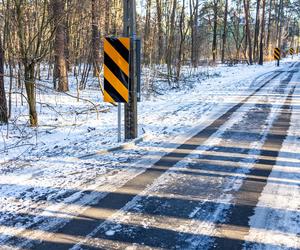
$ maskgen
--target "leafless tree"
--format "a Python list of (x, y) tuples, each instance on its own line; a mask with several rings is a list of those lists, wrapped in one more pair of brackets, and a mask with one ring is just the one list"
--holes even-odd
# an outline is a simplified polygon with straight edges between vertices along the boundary
[[(52, 7), (53, 15), (55, 30), (54, 53), (55, 62), (54, 67), (54, 72), (53, 76), (54, 86), (58, 91), (65, 92), (69, 90), (67, 73), (67, 69), (65, 53), (65, 36), (66, 38), (65, 29), (65, 10), (64, 12), (65, 4), (65, 0), (52, 0)], [(58, 85), (57, 83), (58, 80)]]
[(2, 38), (0, 35), (0, 124), (3, 123), (7, 123), (8, 121), (7, 105), (6, 98), (4, 82), (4, 52), (2, 44)]

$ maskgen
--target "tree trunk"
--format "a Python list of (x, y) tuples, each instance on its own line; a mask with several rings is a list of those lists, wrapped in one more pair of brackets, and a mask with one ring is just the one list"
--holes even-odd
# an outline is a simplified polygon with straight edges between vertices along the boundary
[(277, 41), (279, 33), (280, 17), (280, 3), (278, 3), (282, 0), (274, 0), (275, 9), (276, 23), (276, 41)]
[(253, 59), (256, 63), (257, 61), (258, 45), (259, 28), (260, 20), (260, 1), (262, 0), (257, 0), (256, 9), (256, 13), (255, 30), (254, 36), (253, 51)]
[(93, 62), (93, 73), (94, 77), (97, 77), (99, 75), (100, 69), (100, 32), (98, 26), (99, 14), (98, 16), (99, 10), (99, 0), (92, 0), (92, 46), (93, 54), (92, 52)]
[(282, 43), (282, 30), (283, 26), (282, 24), (283, 20), (284, 12), (283, 0), (280, 0), (279, 4), (278, 17), (277, 23), (279, 23), (278, 32), (277, 42), (277, 46), (280, 50), (281, 49)]
[(151, 0), (147, 0), (146, 11), (146, 16), (144, 32), (144, 53), (143, 58), (144, 56), (144, 61), (145, 65), (149, 65), (150, 61), (150, 52), (151, 54), (150, 45), (149, 39), (150, 41), (150, 25), (151, 19), (150, 21), (151, 15), (151, 7), (152, 3)]
[(38, 125), (38, 121), (36, 109), (36, 104), (35, 85), (35, 78), (34, 74), (35, 70), (35, 66), (34, 63), (32, 63), (28, 65), (25, 65), (24, 69), (25, 83), (25, 87), (27, 95), (29, 108), (29, 112), (30, 124), (32, 127), (37, 127)]
[(271, 24), (272, 18), (271, 20), (272, 6), (272, 0), (270, 0), (269, 5), (268, 21), (267, 36), (266, 44), (268, 53), (269, 53), (270, 40), (271, 28)]
[(246, 31), (248, 51), (248, 56), (249, 64), (251, 65), (253, 64), (252, 55), (252, 49), (251, 38), (251, 34), (249, 20), (249, 0), (244, 0), (244, 7), (245, 17), (246, 27)]
[[(68, 11), (66, 19), (65, 32), (65, 56), (67, 72), (71, 72), (72, 68), (71, 70), (70, 55), (70, 49), (69, 51), (70, 43), (70, 24), (71, 26), (70, 15)], [(67, 3), (67, 8), (70, 8), (72, 3), (72, 0), (68, 0)]]
[(224, 63), (225, 51), (226, 46), (227, 30), (227, 24), (228, 8), (228, 0), (225, 0), (225, 4), (224, 19), (224, 26), (222, 38), (223, 38), (222, 45), (222, 52), (221, 59), (222, 63)]
[(162, 19), (162, 15), (161, 2), (160, 0), (156, 0), (157, 13), (157, 17), (158, 35), (158, 54), (157, 63), (162, 63), (163, 53), (164, 49), (163, 42), (163, 36)]
[(0, 124), (3, 123), (7, 123), (8, 121), (7, 104), (5, 92), (4, 79), (4, 53), (2, 45), (2, 39), (0, 36)]
[(236, 30), (236, 58), (239, 59), (240, 59), (240, 51), (242, 46), (242, 42), (244, 35), (244, 27), (243, 30), (243, 35), (241, 40), (240, 37), (240, 28), (241, 12), (241, 0), (238, 0), (237, 3), (237, 9), (238, 15), (237, 13)]
[(262, 65), (263, 65), (264, 51), (264, 45), (263, 40), (264, 42), (265, 28), (265, 8), (266, 0), (262, 0), (262, 13), (261, 24), (261, 28), (260, 45), (260, 51), (259, 64)]
[[(68, 83), (67, 70), (65, 54), (65, 28), (64, 7), (65, 1), (63, 0), (53, 0), (52, 6), (53, 8), (53, 12), (56, 29), (55, 39), (54, 44), (54, 53), (55, 59), (54, 72), (53, 76), (54, 86), (58, 91), (65, 92), (69, 90)], [(57, 79), (58, 81), (58, 86), (57, 83)]]
[[(168, 73), (169, 78), (172, 74), (172, 58), (174, 47), (174, 43), (175, 25), (175, 18), (176, 12), (177, 0), (173, 0), (172, 13), (171, 12), (170, 28), (170, 32), (168, 45), (166, 55), (166, 60), (168, 72)], [(170, 81), (170, 78), (169, 79)]]
[(193, 67), (197, 67), (198, 66), (199, 56), (199, 47), (198, 28), (198, 24), (199, 6), (199, 0), (196, 0), (196, 3), (194, 4), (194, 8), (192, 8), (192, 4), (190, 0), (190, 4), (191, 26), (191, 50), (191, 60)]
[(183, 0), (182, 3), (182, 9), (180, 17), (179, 25), (180, 33), (180, 40), (178, 54), (176, 69), (176, 81), (179, 81), (180, 77), (181, 68), (182, 60), (183, 48), (185, 40), (185, 36), (186, 34), (184, 30), (185, 14), (185, 0)]
[(214, 16), (213, 33), (212, 51), (213, 58), (213, 62), (217, 61), (216, 60), (217, 48), (217, 26), (218, 10), (218, 0), (214, 0), (214, 4), (213, 8)]

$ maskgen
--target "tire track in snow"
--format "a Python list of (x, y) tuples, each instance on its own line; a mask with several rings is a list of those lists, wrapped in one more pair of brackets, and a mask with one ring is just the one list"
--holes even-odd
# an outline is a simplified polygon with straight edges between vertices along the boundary
[[(252, 97), (259, 91), (265, 87), (269, 83), (280, 75), (286, 72), (282, 71), (281, 72), (277, 72), (260, 87), (257, 91), (240, 103), (226, 113), (217, 120), (208, 128), (199, 133), (198, 135), (188, 141), (184, 144), (180, 146), (173, 152), (169, 154), (160, 161), (146, 173), (144, 177), (142, 183), (135, 179), (130, 183), (131, 187), (125, 187), (125, 189), (134, 187), (135, 194), (129, 197), (126, 201), (126, 203), (133, 199), (138, 193), (143, 191), (146, 185), (151, 185), (155, 179), (162, 175), (162, 173), (166, 171), (173, 166), (179, 161), (178, 154), (182, 158), (188, 155), (196, 148), (212, 135), (217, 132), (220, 127), (228, 120), (230, 119), (231, 115), (248, 101)], [(107, 239), (107, 237), (103, 236), (103, 228), (97, 232), (95, 230), (95, 235), (92, 233), (96, 238)], [(129, 236), (123, 235), (125, 236), (119, 239), (117, 235), (115, 238), (110, 237), (110, 240), (115, 239), (116, 242), (124, 241), (129, 240)], [(111, 198), (118, 198), (112, 200), (122, 200), (123, 196), (121, 191), (118, 197), (108, 197)], [(173, 156), (177, 157), (177, 161), (171, 161), (167, 158), (172, 158)], [(149, 175), (150, 170), (151, 172), (152, 177), (145, 182), (146, 176), (150, 176)], [(189, 152), (184, 153), (176, 152), (177, 149), (179, 151), (183, 149)], [(153, 248), (155, 243), (153, 240), (150, 236), (149, 240), (152, 242), (152, 246)], [(159, 170), (159, 166), (163, 166), (163, 169)], [(141, 183), (143, 187), (136, 187)], [(110, 214), (112, 215), (117, 211), (115, 210)], [(138, 235), (137, 237), (133, 237), (137, 240), (139, 239)], [(106, 206), (103, 202), (101, 206)], [(71, 228), (75, 228), (74, 223)], [(170, 244), (174, 243), (171, 239)], [(84, 242), (82, 246), (86, 246)], [(144, 240), (147, 235), (144, 235)], [(160, 238), (163, 236), (159, 234)], [(125, 205), (124, 201), (121, 202)], [(151, 244), (148, 240), (147, 243)], [(43, 248), (46, 246), (43, 244)], [(52, 245), (51, 243), (48, 247)], [(140, 178), (141, 176), (137, 177)], [(154, 232), (155, 235), (155, 229)], [(90, 237), (93, 238), (93, 236)]]
[[(267, 152), (267, 156), (272, 159), (266, 161), (265, 159), (261, 158), (257, 161), (248, 174), (237, 194), (235, 194), (234, 203), (227, 218), (225, 223), (219, 224), (216, 229), (219, 232), (212, 249), (242, 249), (245, 242), (244, 239), (249, 233), (249, 219), (254, 213), (255, 208), (257, 204), (262, 191), (267, 184), (267, 180), (275, 164), (283, 142), (286, 138), (289, 127), (291, 116), (291, 109), (290, 100), (292, 97), (296, 86), (294, 85), (290, 90), (283, 106), (282, 106), (281, 111), (268, 133), (266, 140), (260, 152)], [(277, 91), (282, 94), (285, 85), (289, 84), (295, 72), (291, 72), (288, 77), (288, 78), (283, 81), (281, 88)], [(233, 238), (232, 234), (236, 234)]]

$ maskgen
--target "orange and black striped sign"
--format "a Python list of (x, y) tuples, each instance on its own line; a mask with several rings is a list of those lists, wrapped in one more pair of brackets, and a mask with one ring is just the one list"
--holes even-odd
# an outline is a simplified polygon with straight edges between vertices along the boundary
[(294, 50), (295, 49), (291, 48), (289, 50), (290, 55), (293, 55), (294, 54)]
[(126, 38), (124, 37), (120, 38), (110, 37), (106, 37), (104, 43), (104, 101), (112, 103), (114, 102), (123, 103), (128, 103), (129, 97), (129, 86), (130, 68), (129, 64), (130, 52), (130, 38)]
[(275, 48), (274, 51), (274, 59), (279, 60), (281, 59), (281, 53), (279, 48)]

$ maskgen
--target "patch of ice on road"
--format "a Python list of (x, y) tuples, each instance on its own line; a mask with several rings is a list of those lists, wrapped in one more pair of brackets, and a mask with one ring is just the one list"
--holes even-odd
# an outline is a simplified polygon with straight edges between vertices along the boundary
[(113, 230), (109, 230), (104, 233), (108, 236), (112, 236), (115, 235), (116, 232)]

